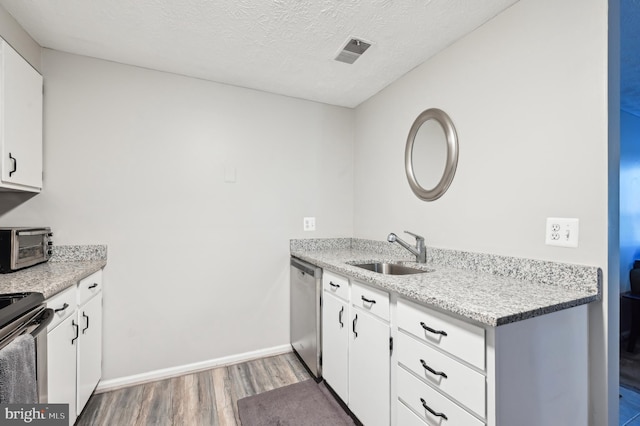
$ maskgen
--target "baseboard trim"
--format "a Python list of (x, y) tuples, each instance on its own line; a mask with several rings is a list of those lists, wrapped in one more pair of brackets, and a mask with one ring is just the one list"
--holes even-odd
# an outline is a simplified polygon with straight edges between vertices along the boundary
[(233, 355), (185, 365), (152, 371), (144, 373), (119, 378), (106, 380), (101, 380), (96, 388), (95, 393), (101, 393), (155, 381), (179, 376), (219, 367), (236, 364), (264, 357), (279, 355), (292, 351), (291, 345), (288, 344), (244, 353)]

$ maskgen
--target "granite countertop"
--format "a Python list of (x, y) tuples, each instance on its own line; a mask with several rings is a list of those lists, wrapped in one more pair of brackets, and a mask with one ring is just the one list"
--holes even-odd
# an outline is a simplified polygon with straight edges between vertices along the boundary
[[(420, 303), (429, 305), (485, 325), (498, 326), (588, 303), (601, 299), (601, 272), (599, 268), (496, 256), (441, 250), (431, 254), (426, 265), (418, 265), (399, 252), (377, 250), (375, 243), (358, 241), (345, 243), (348, 239), (339, 239), (337, 244), (323, 244), (319, 246), (298, 240), (292, 240), (291, 255), (323, 268), (391, 292)], [(413, 267), (424, 268), (431, 271), (423, 274), (396, 276), (380, 274), (354, 266), (350, 263), (368, 263), (374, 261), (388, 261), (405, 263)]]
[(88, 260), (86, 261), (54, 262), (49, 262), (11, 273), (0, 275), (0, 294), (20, 292), (38, 292), (43, 294), (46, 299), (69, 287), (76, 284), (82, 279), (103, 268), (107, 264), (106, 260)]
[(64, 246), (52, 246), (53, 254), (49, 262), (40, 264), (14, 272), (6, 274), (0, 274), (0, 294), (23, 292), (38, 292), (43, 294), (46, 299), (71, 286), (76, 285), (80, 280), (105, 267), (107, 262), (107, 247), (103, 245), (84, 245), (78, 246), (66, 245)]

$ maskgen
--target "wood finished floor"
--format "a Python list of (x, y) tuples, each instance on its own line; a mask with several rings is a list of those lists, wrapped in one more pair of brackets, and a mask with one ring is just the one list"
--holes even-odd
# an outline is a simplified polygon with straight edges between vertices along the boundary
[(237, 409), (237, 401), (242, 398), (311, 378), (293, 352), (281, 355), (265, 358), (225, 367), (221, 367), (192, 374), (93, 395), (76, 423), (76, 426), (118, 426), (139, 425), (240, 426)]

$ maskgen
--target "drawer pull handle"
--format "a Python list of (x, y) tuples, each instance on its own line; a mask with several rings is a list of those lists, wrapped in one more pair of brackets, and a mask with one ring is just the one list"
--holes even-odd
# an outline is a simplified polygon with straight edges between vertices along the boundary
[(89, 315), (88, 317), (84, 311), (82, 314), (83, 316), (86, 320), (86, 327), (82, 330), (82, 334), (85, 334), (85, 332), (89, 327)]
[(422, 405), (428, 412), (435, 416), (440, 417), (446, 420), (448, 420), (447, 416), (443, 413), (439, 413), (430, 408), (426, 403), (426, 401), (422, 398), (420, 398)]
[(69, 305), (68, 303), (64, 303), (62, 307), (60, 308), (55, 309), (54, 311), (55, 313), (64, 311), (65, 310), (69, 307)]
[(424, 322), (421, 322), (420, 324), (424, 330), (435, 334), (439, 334), (443, 336), (447, 336), (447, 333), (444, 331), (440, 330), (436, 330), (427, 326)]
[(98, 287), (98, 284), (96, 283), (94, 283), (88, 287), (88, 289), (92, 289)]
[(72, 320), (72, 327), (76, 328), (75, 329), (75, 335), (73, 339), (71, 341), (72, 346), (77, 339), (78, 339), (79, 335), (79, 328), (78, 324), (75, 323), (75, 320)]
[(358, 317), (357, 314), (356, 314), (353, 320), (352, 325), (352, 330), (356, 339), (358, 336), (358, 334), (356, 330), (356, 326)]
[(334, 288), (340, 288), (340, 285), (334, 283), (330, 281), (329, 284), (331, 286)]
[(339, 313), (339, 318), (340, 328), (343, 328), (344, 326), (344, 324), (342, 320), (343, 315), (344, 311), (344, 307), (343, 305)]
[(17, 170), (17, 159), (14, 157), (13, 157), (11, 153), (9, 153), (9, 157), (13, 162), (13, 168), (9, 173), (9, 177), (11, 177)]
[(438, 375), (443, 377), (444, 378), (448, 378), (446, 374), (444, 372), (438, 371), (435, 370), (428, 366), (424, 360), (422, 359), (420, 359), (420, 363), (421, 363), (424, 369), (435, 375)]
[(376, 302), (375, 300), (366, 298), (365, 296), (361, 296), (361, 299), (365, 302), (373, 304), (377, 303)]

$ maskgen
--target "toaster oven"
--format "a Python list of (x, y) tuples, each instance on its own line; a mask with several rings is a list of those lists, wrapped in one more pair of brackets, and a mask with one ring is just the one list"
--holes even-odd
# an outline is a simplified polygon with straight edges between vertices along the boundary
[(48, 261), (52, 253), (52, 235), (50, 227), (29, 228), (24, 227), (22, 228), (0, 228), (0, 273), (8, 273), (44, 262)]

